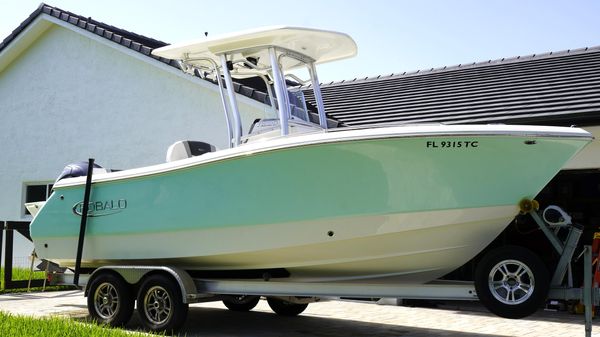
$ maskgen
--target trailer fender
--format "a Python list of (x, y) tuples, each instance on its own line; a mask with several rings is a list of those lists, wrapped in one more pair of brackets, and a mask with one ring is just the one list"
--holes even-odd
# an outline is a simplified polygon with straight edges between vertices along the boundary
[[(95, 270), (90, 276), (88, 284), (94, 279), (94, 277), (104, 272), (109, 271), (115, 272), (121, 276), (127, 283), (132, 285), (137, 283), (147, 274), (151, 272), (160, 272), (169, 274), (175, 279), (181, 290), (183, 298), (183, 303), (192, 303), (197, 296), (197, 289), (190, 275), (186, 271), (176, 267), (164, 266), (104, 266)], [(88, 296), (87, 284), (84, 292), (85, 296)]]

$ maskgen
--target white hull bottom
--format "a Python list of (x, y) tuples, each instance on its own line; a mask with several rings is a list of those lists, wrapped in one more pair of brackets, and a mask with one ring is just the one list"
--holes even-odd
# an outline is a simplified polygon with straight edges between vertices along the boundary
[[(492, 207), (332, 219), (308, 222), (249, 226), (245, 227), (194, 230), (190, 231), (136, 234), (113, 236), (86, 236), (82, 266), (89, 267), (108, 265), (170, 265), (189, 270), (239, 270), (285, 268), (290, 274), (289, 281), (315, 282), (338, 281), (366, 281), (372, 282), (424, 283), (440, 277), (464, 264), (487, 246), (507, 225), (518, 211), (516, 205)], [(65, 266), (73, 267), (76, 250), (76, 238), (37, 238), (36, 247), (45, 247), (37, 255)]]

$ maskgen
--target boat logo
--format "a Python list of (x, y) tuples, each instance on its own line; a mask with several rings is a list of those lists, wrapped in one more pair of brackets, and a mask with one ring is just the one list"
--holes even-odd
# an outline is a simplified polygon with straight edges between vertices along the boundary
[[(122, 212), (123, 210), (127, 208), (127, 199), (117, 199), (119, 200), (96, 201), (92, 201), (88, 203), (88, 208), (87, 217), (95, 217), (111, 215)], [(72, 209), (74, 214), (81, 216), (83, 212), (83, 201), (82, 201), (74, 205)]]

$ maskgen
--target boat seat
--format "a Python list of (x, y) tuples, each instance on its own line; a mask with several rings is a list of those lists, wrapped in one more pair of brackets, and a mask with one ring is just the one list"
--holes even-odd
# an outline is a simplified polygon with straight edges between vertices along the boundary
[(173, 144), (168, 148), (166, 158), (166, 162), (170, 162), (184, 159), (192, 157), (197, 156), (210, 152), (216, 151), (216, 147), (210, 144), (204, 142), (198, 141), (178, 141)]

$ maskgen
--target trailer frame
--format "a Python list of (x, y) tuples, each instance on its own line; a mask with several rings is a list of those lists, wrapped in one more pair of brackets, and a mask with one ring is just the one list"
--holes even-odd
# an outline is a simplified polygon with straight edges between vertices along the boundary
[[(370, 299), (375, 298), (390, 298), (440, 300), (460, 300), (473, 301), (478, 299), (473, 282), (460, 281), (437, 280), (424, 284), (371, 283), (367, 281), (325, 282), (305, 282), (289, 281), (284, 278), (242, 279), (224, 279), (194, 278), (186, 270), (173, 266), (156, 265), (152, 266), (132, 265), (108, 265), (97, 268), (90, 274), (81, 274), (55, 273), (49, 274), (52, 284), (73, 285), (76, 277), (80, 277), (78, 286), (83, 286), (85, 296), (91, 296), (89, 286), (97, 277), (111, 273), (117, 275), (137, 293), (143, 281), (151, 275), (164, 275), (179, 292), (181, 297), (178, 301), (187, 308), (188, 304), (194, 303), (225, 300), (238, 297), (253, 297), (264, 296), (270, 301), (278, 300), (297, 306), (324, 300), (333, 300), (346, 297)], [(527, 201), (531, 203), (521, 207), (524, 214), (530, 214), (556, 250), (560, 257), (551, 279), (548, 299), (561, 300), (579, 300), (585, 304), (585, 336), (591, 336), (592, 326), (592, 307), (600, 305), (600, 288), (592, 288), (592, 251), (590, 246), (584, 246), (584, 284), (581, 288), (573, 286), (571, 264), (578, 243), (582, 233), (581, 227), (570, 222), (570, 217), (560, 225), (549, 224), (539, 211), (534, 201)], [(565, 238), (560, 240), (559, 231), (564, 229), (568, 231), (567, 235), (561, 235)]]

